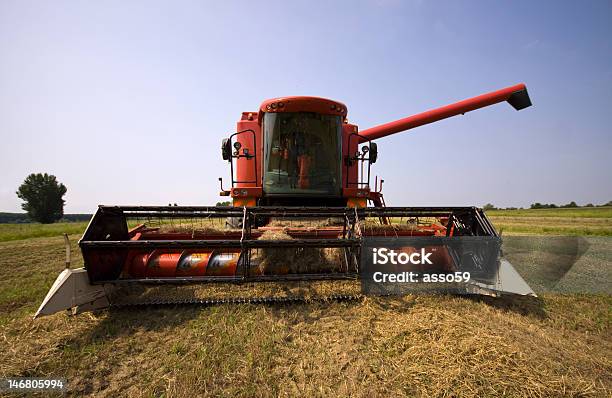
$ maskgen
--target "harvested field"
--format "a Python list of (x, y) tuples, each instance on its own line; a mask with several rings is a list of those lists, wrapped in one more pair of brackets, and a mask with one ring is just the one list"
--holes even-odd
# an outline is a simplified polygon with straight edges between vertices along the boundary
[[(64, 252), (62, 237), (29, 238), (40, 234), (33, 225), (17, 232), (6, 225), (0, 232), (0, 250), (0, 377), (14, 376), (63, 377), (69, 381), (69, 396), (164, 396), (168, 397), (215, 396), (347, 396), (494, 397), (503, 395), (520, 397), (579, 396), (608, 397), (612, 392), (612, 295), (612, 240), (604, 236), (568, 237), (510, 236), (505, 229), (504, 253), (541, 296), (537, 299), (498, 299), (461, 297), (446, 295), (411, 295), (400, 298), (370, 297), (348, 302), (321, 302), (313, 299), (334, 294), (357, 295), (360, 286), (351, 281), (283, 284), (267, 283), (262, 284), (155, 287), (131, 293), (130, 297), (118, 296), (117, 300), (160, 298), (217, 298), (265, 296), (285, 297), (302, 296), (308, 300), (298, 304), (229, 304), (205, 306), (174, 306), (115, 309), (71, 317), (61, 314), (35, 320), (30, 318), (63, 266)], [(83, 264), (76, 243), (80, 235), (72, 235), (75, 268)], [(607, 223), (606, 217), (582, 217), (580, 227), (597, 228), (586, 219)], [(556, 230), (563, 229), (568, 219), (546, 216)], [(179, 223), (162, 227), (185, 232)]]
[(597, 236), (556, 236), (513, 235), (504, 237), (503, 242), (503, 254), (538, 293), (556, 292), (561, 293), (612, 293), (612, 238)]
[[(484, 299), (448, 296), (408, 296), (401, 298), (368, 298), (355, 302), (315, 302), (286, 305), (260, 305), (238, 304), (203, 307), (183, 306), (113, 310), (71, 317), (61, 314), (35, 320), (30, 317), (64, 263), (62, 238), (32, 239), (0, 243), (0, 376), (54, 376), (67, 378), (71, 396), (159, 396), (182, 397), (202, 395), (229, 396), (283, 396), (306, 395), (329, 396), (502, 396), (608, 396), (612, 390), (612, 346), (610, 331), (612, 300), (609, 295), (547, 294), (536, 300)], [(326, 293), (328, 287), (292, 286), (277, 294), (296, 292)], [(196, 291), (192, 294), (222, 296), (230, 293), (227, 286), (215, 286), (212, 291)], [(82, 264), (76, 250), (75, 266)], [(240, 290), (250, 286), (233, 286)]]

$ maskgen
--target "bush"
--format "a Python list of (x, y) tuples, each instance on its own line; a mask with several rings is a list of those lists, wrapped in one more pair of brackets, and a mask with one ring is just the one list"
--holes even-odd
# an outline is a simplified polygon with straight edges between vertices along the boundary
[(542, 204), (538, 202), (536, 202), (530, 206), (530, 209), (543, 209), (556, 208), (559, 207), (555, 204)]

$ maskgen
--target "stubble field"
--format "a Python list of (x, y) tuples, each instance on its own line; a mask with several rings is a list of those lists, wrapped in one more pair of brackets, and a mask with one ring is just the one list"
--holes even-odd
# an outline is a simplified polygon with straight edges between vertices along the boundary
[[(69, 381), (68, 392), (71, 396), (291, 396), (522, 396), (609, 396), (612, 390), (612, 344), (610, 327), (612, 299), (608, 290), (611, 266), (609, 246), (587, 240), (588, 248), (553, 286), (533, 278), (543, 292), (539, 298), (474, 298), (445, 295), (392, 298), (365, 298), (359, 301), (273, 305), (233, 304), (204, 307), (171, 306), (158, 308), (116, 309), (75, 316), (60, 314), (34, 320), (30, 318), (64, 264), (63, 239), (59, 236), (37, 237), (34, 225), (32, 235), (0, 227), (0, 377), (18, 376), (61, 377)], [(552, 229), (583, 228), (606, 237), (611, 226), (609, 212), (598, 218), (566, 213), (567, 217), (517, 213), (510, 215), (490, 213), (496, 226), (514, 234), (524, 218), (550, 218)], [(66, 226), (73, 243), (74, 267), (83, 265), (76, 245), (79, 235), (72, 224)], [(594, 226), (585, 221), (581, 226), (567, 218), (597, 219), (604, 227)], [(525, 253), (516, 249), (515, 261), (523, 261)], [(535, 270), (517, 265), (520, 272), (529, 274)], [(552, 234), (537, 229), (535, 233)], [(572, 229), (565, 235), (576, 235)]]

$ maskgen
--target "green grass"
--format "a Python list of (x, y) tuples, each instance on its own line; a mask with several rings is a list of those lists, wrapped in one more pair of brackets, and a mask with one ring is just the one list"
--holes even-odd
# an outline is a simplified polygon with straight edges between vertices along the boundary
[(485, 212), (498, 231), (503, 230), (504, 233), (521, 234), (556, 235), (587, 236), (612, 236), (612, 207), (599, 207), (597, 208), (538, 209), (512, 210), (490, 210)]
[(31, 223), (9, 224), (0, 224), (0, 242), (1, 242), (34, 238), (60, 236), (64, 233), (71, 234), (82, 234), (87, 226), (88, 222), (64, 222), (60, 223), (48, 224)]
[[(556, 235), (569, 236), (612, 236), (612, 207), (600, 207), (596, 208), (541, 209), (505, 210), (492, 210), (486, 211), (487, 217), (491, 220), (498, 232), (502, 230), (504, 234)], [(394, 218), (393, 223), (404, 223), (406, 219)]]
[(597, 228), (585, 226), (561, 226), (557, 225), (553, 226), (544, 226), (531, 224), (529, 225), (524, 225), (508, 222), (508, 220), (503, 220), (492, 218), (492, 220), (497, 230), (503, 234), (517, 234), (567, 236), (612, 236), (612, 227), (608, 226), (600, 228)]
[(552, 217), (575, 218), (612, 218), (612, 207), (608, 206), (602, 207), (592, 207), (570, 208), (542, 209), (528, 209), (506, 210), (489, 210), (485, 212), (489, 216), (498, 217), (502, 216), (509, 217)]

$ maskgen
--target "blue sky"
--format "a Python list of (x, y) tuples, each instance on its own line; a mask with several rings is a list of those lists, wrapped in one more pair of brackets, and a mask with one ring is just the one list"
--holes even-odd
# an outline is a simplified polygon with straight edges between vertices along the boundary
[(96, 204), (214, 204), (219, 200), (217, 178), (230, 173), (220, 154), (220, 140), (233, 130), (241, 112), (255, 110), (265, 98), (290, 95), (317, 95), (342, 101), (349, 107), (349, 119), (362, 129), (520, 82), (527, 84), (534, 106), (518, 113), (505, 103), (379, 140), (379, 159), (372, 172), (384, 178), (387, 205), (482, 205), (488, 202), (501, 206), (528, 206), (531, 202), (600, 203), (612, 200), (612, 186), (610, 177), (612, 89), (612, 2), (510, 1), (313, 1), (267, 2), (173, 1), (38, 2), (0, 0), (0, 211), (20, 211), (20, 201), (13, 192), (30, 172), (51, 172), (68, 187), (66, 212), (94, 212)]

